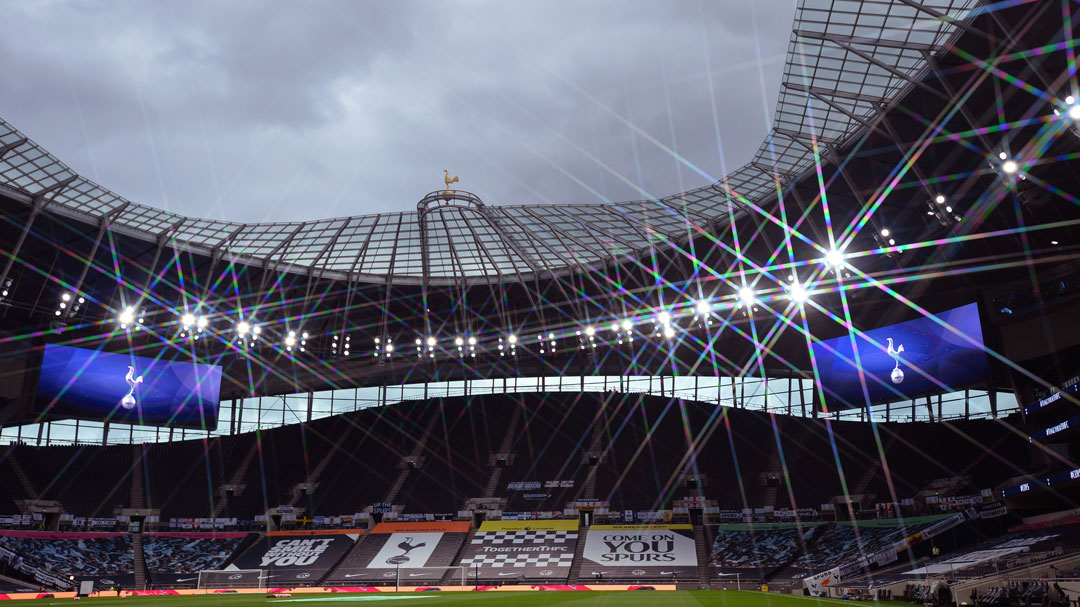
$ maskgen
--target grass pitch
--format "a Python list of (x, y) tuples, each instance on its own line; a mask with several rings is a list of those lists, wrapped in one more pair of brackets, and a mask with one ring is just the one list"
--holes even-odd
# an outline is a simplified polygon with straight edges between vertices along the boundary
[(556, 591), (552, 592), (461, 592), (330, 594), (294, 594), (291, 599), (274, 599), (259, 595), (150, 596), (121, 598), (107, 597), (84, 599), (77, 604), (71, 599), (47, 599), (32, 601), (31, 607), (42, 605), (74, 607), (201, 607), (288, 607), (499, 607), (506, 605), (529, 607), (547, 607), (561, 605), (568, 607), (656, 607), (660, 606), (691, 607), (870, 607), (911, 607), (909, 603), (895, 602), (870, 603), (746, 591)]

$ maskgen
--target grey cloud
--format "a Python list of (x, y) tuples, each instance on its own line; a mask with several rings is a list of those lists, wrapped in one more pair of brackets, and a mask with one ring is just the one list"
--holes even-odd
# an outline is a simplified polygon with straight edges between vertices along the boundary
[(133, 200), (186, 214), (244, 221), (289, 220), (411, 209), (421, 195), (438, 187), (444, 167), (461, 176), (461, 185), (492, 203), (586, 202), (666, 195), (707, 183), (748, 160), (763, 138), (774, 105), (794, 11), (794, 0), (685, 2), (254, 2), (150, 3), (99, 2), (0, 3), (9, 24), (0, 45), (0, 114), (83, 174)]

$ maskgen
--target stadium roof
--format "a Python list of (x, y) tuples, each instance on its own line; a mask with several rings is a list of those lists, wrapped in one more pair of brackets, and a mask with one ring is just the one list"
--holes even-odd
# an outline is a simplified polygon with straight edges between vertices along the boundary
[(778, 187), (790, 183), (813, 166), (815, 153), (826, 154), (869, 124), (908, 89), (921, 86), (920, 78), (930, 69), (927, 60), (966, 27), (974, 0), (802, 0), (797, 9), (773, 126), (751, 161), (714, 184), (659, 199), (612, 203), (541, 205), (487, 205), (463, 191), (450, 196), (428, 195), (415, 211), (285, 223), (241, 223), (188, 217), (129, 201), (80, 175), (0, 118), (0, 185), (16, 190), (15, 197), (56, 214), (96, 223), (107, 218), (111, 229), (155, 242), (167, 237), (180, 247), (274, 267), (367, 281), (488, 282), (512, 277), (553, 275), (599, 265), (667, 240), (682, 240), (699, 231), (711, 231), (755, 207), (767, 208)]

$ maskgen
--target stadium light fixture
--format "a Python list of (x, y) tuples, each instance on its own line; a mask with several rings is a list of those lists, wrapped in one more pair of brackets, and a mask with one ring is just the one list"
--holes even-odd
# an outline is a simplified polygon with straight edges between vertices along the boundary
[(890, 236), (890, 232), (889, 228), (885, 227), (880, 231), (881, 236), (886, 237)]
[(1053, 113), (1059, 118), (1063, 116), (1073, 122), (1080, 122), (1080, 104), (1074, 96), (1070, 95), (1065, 97), (1063, 107), (1059, 108), (1054, 108)]
[(591, 337), (595, 335), (596, 331), (594, 327), (590, 325), (585, 327), (585, 335)]
[(808, 294), (805, 288), (800, 283), (794, 282), (789, 289), (789, 296), (792, 301), (797, 304), (802, 304), (806, 302), (808, 298)]
[(429, 348), (429, 349), (434, 347), (437, 343), (437, 339), (433, 336), (428, 336), (426, 339), (426, 343)]
[(658, 313), (657, 316), (657, 322), (661, 325), (665, 326), (670, 324), (671, 320), (671, 316), (669, 312), (665, 310)]
[(238, 334), (242, 336), (246, 336), (252, 329), (251, 324), (246, 321), (241, 321), (236, 325), (235, 329)]
[(117, 322), (124, 328), (135, 323), (136, 314), (135, 313), (135, 309), (131, 306), (127, 306), (117, 314)]
[(937, 194), (935, 197), (934, 202), (938, 204), (944, 204), (946, 201), (946, 197), (942, 194)]
[(827, 264), (835, 269), (839, 269), (843, 266), (845, 257), (842, 251), (835, 249), (831, 249), (826, 253), (825, 260)]
[(507, 341), (512, 345), (516, 345), (518, 341), (517, 335), (513, 334), (509, 334), (507, 338)]
[(632, 322), (629, 320), (623, 320), (621, 324), (621, 327), (624, 331), (629, 332), (632, 330), (633, 326)]
[(186, 328), (192, 328), (196, 323), (196, 318), (194, 314), (190, 313), (184, 313), (181, 317), (181, 325)]
[(751, 307), (755, 303), (756, 297), (753, 289), (748, 286), (742, 286), (738, 292), (738, 297), (741, 303), (747, 307)]
[(675, 333), (674, 329), (669, 325), (664, 327), (663, 334), (666, 339), (671, 339), (674, 337)]
[(710, 313), (711, 309), (711, 305), (709, 301), (705, 300), (700, 300), (696, 302), (695, 307), (696, 312), (700, 315), (706, 315)]

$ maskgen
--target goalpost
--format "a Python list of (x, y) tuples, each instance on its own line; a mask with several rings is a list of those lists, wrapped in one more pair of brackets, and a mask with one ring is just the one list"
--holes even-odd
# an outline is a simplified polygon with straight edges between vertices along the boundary
[(236, 569), (234, 570), (203, 570), (198, 572), (198, 590), (204, 590), (222, 588), (265, 588), (268, 577), (265, 569)]
[[(466, 587), (466, 566), (458, 565), (452, 566), (425, 566), (420, 569), (427, 570), (460, 570), (460, 579), (462, 588)], [(395, 587), (398, 588), (403, 585), (408, 586), (415, 586), (416, 584), (410, 581), (408, 577), (405, 578), (405, 584), (402, 584), (402, 568), (398, 567), (395, 576)], [(405, 573), (407, 576), (413, 570), (406, 568)], [(458, 577), (456, 573), (454, 577)]]

